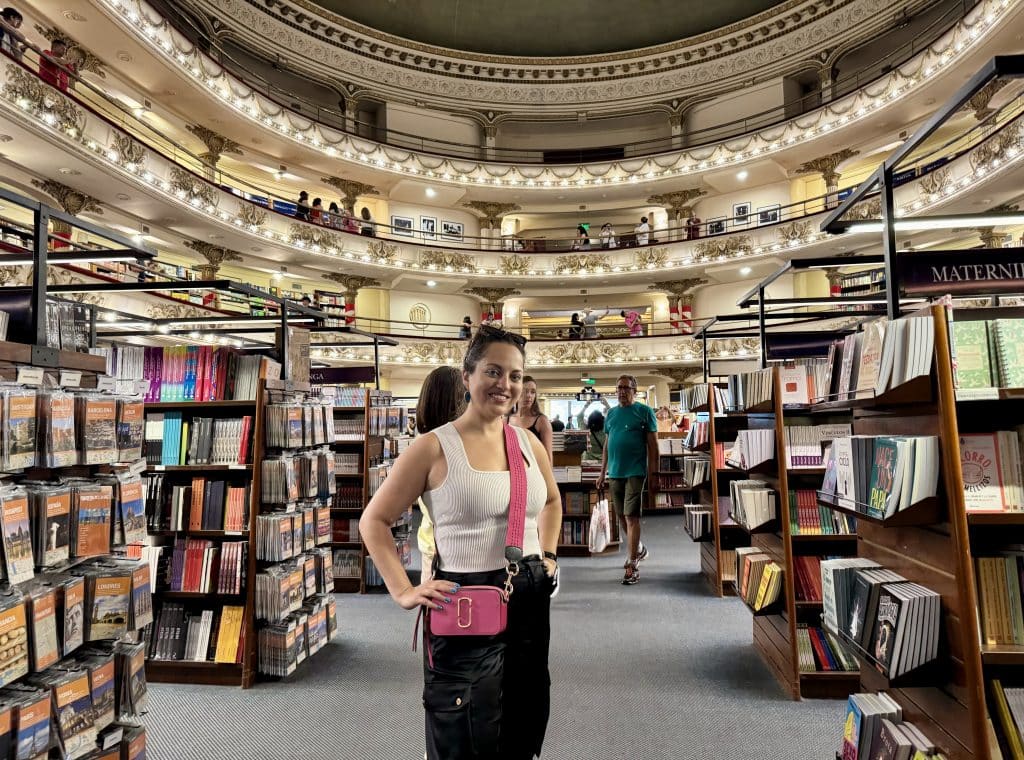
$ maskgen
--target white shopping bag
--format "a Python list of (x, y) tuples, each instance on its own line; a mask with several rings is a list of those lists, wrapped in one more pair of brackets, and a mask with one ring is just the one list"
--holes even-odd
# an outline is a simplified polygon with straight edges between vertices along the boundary
[(606, 498), (600, 498), (591, 513), (589, 543), (589, 549), (591, 553), (601, 553), (606, 549), (611, 539), (608, 502)]

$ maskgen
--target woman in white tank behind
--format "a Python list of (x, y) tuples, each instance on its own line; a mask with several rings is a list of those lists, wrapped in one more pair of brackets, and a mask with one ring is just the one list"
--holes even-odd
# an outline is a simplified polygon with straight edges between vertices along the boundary
[[(503, 585), (506, 575), (505, 544), (510, 488), (503, 423), (522, 392), (525, 352), (522, 336), (483, 326), (469, 343), (463, 365), (463, 379), (470, 401), (461, 417), (417, 439), (397, 460), (392, 470), (367, 507), (360, 522), (360, 533), (393, 599), (406, 610), (422, 606), (442, 609), (459, 585)], [(527, 470), (527, 511), (523, 550), (525, 559), (513, 581), (506, 632), (494, 637), (431, 637), (424, 658), (424, 693), (427, 755), (430, 760), (527, 760), (540, 755), (551, 703), (548, 664), (550, 595), (557, 566), (556, 550), (561, 526), (561, 501), (545, 448), (535, 436), (515, 427)], [(437, 556), (435, 577), (413, 587), (395, 551), (390, 525), (421, 495), (435, 525)]]

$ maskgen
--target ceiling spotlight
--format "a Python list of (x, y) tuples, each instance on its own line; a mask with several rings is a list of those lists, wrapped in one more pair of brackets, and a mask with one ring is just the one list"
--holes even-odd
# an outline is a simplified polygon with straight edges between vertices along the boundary
[(748, 178), (749, 174), (747, 170), (742, 170), (736, 174), (738, 180), (743, 181)]
[(746, 276), (752, 273), (752, 268), (749, 266), (744, 266), (739, 269), (739, 274), (742, 276)]
[(426, 283), (427, 287), (432, 287), (430, 288), (436, 287), (437, 283), (436, 281), (432, 280), (428, 280)]
[(435, 190), (433, 188), (429, 187), (425, 189), (425, 193), (426, 197), (430, 198), (434, 198), (437, 194)]

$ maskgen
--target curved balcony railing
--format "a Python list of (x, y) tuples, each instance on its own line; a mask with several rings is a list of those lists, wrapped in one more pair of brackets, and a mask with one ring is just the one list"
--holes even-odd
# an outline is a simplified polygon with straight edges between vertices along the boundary
[(176, 34), (143, 0), (102, 0), (122, 27), (196, 86), (205, 89), (235, 115), (327, 160), (339, 159), (394, 174), (468, 186), (480, 184), (524, 188), (585, 187), (622, 182), (642, 182), (675, 177), (698, 176), (703, 172), (765, 158), (840, 128), (847, 127), (904, 98), (913, 89), (947, 69), (1002, 25), (1005, 16), (1018, 14), (1020, 0), (982, 0), (944, 34), (905, 63), (860, 88), (838, 97), (812, 112), (758, 131), (747, 131), (743, 138), (684, 150), (674, 145), (673, 152), (653, 158), (626, 158), (595, 163), (544, 165), (474, 158), (442, 157), (438, 154), (420, 154), (415, 148), (390, 146), (318, 123), (269, 99), (228, 73), (224, 67)]
[[(393, 230), (386, 240), (373, 240), (287, 217), (276, 208), (267, 210), (245, 183), (235, 188), (224, 181), (235, 179), (222, 172), (209, 181), (198, 172), (209, 169), (197, 156), (181, 148), (133, 116), (80, 82), (80, 92), (64, 94), (42, 83), (29, 67), (10, 62), (0, 70), (0, 107), (13, 119), (33, 118), (51, 142), (57, 141), (101, 164), (124, 181), (158, 195), (199, 218), (230, 231), (240, 251), (256, 240), (309, 255), (308, 263), (328, 260), (375, 267), (483, 275), (520, 281), (526, 277), (560, 278), (567, 274), (588, 276), (619, 272), (697, 268), (716, 262), (798, 252), (827, 238), (812, 227), (815, 215), (834, 205), (847, 191), (770, 210), (764, 225), (741, 224), (741, 219), (706, 221), (696, 229), (702, 238), (685, 241), (685, 229), (653, 230), (648, 246), (584, 251), (567, 255), (543, 256), (536, 248), (550, 241), (531, 241), (532, 252), (524, 250), (529, 242), (479, 238), (459, 241), (419, 241)], [(1004, 152), (1005, 135), (1022, 111), (1022, 96), (1018, 95), (990, 118), (921, 158), (899, 175), (898, 202), (915, 208), (946, 202), (982, 176), (974, 163), (991, 142)], [(927, 179), (938, 191), (909, 187), (916, 179)], [(472, 248), (470, 252), (450, 251), (447, 247)], [(1010, 156), (1003, 165), (1015, 164), (1017, 156)]]
[[(498, 146), (492, 148), (417, 135), (346, 117), (344, 111), (315, 102), (271, 82), (227, 51), (218, 38), (210, 36), (187, 15), (163, 15), (176, 31), (198, 47), (247, 86), (283, 109), (335, 130), (397, 148), (410, 149), (447, 158), (485, 159), (501, 162), (531, 164), (557, 164), (580, 163), (651, 156), (684, 148), (699, 147), (734, 138), (773, 126), (807, 113), (874, 82), (885, 72), (901, 66), (937, 41), (967, 15), (978, 0), (960, 0), (947, 9), (910, 40), (854, 72), (843, 74), (826, 87), (815, 89), (787, 103), (709, 127), (690, 131), (683, 136), (657, 138), (627, 143), (592, 147), (575, 152), (562, 148), (513, 149)], [(736, 99), (758, 102), (755, 91)]]

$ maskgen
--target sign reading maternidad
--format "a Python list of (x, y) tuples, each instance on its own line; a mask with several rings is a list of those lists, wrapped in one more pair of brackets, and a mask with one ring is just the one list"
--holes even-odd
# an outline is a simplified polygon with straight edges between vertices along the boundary
[(957, 250), (942, 250), (922, 252), (904, 253), (897, 256), (897, 271), (901, 291), (908, 295), (932, 295), (946, 293), (957, 295), (981, 295), (1002, 292), (1024, 292), (1024, 247)]

